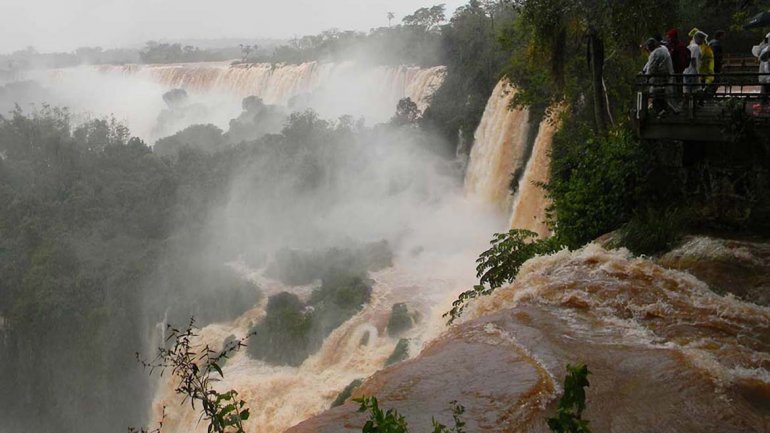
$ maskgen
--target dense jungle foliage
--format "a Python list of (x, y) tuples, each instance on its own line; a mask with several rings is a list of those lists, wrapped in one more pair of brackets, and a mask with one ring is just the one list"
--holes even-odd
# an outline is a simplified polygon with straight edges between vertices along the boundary
[(770, 156), (766, 137), (744, 134), (733, 143), (716, 145), (674, 142), (640, 142), (633, 132), (630, 115), (635, 99), (634, 77), (646, 60), (638, 43), (676, 26), (683, 35), (696, 26), (713, 34), (718, 29), (728, 29), (727, 51), (747, 56), (751, 45), (745, 42), (761, 40), (760, 34), (742, 31), (739, 24), (768, 3), (760, 1), (720, 1), (704, 0), (681, 2), (665, 0), (646, 2), (528, 0), (514, 3), (520, 14), (518, 19), (502, 33), (501, 41), (514, 52), (506, 67), (506, 76), (520, 89), (515, 101), (517, 105), (554, 108), (561, 127), (554, 140), (551, 158), (551, 178), (546, 188), (553, 202), (550, 212), (551, 224), (560, 243), (575, 248), (606, 233), (620, 229), (620, 243), (639, 253), (650, 254), (668, 248), (683, 231), (723, 230), (767, 233)]
[[(152, 326), (164, 317), (183, 321), (193, 314), (204, 323), (237, 315), (258, 300), (258, 289), (221, 266), (200, 266), (192, 261), (168, 263), (160, 260), (168, 249), (179, 248), (195, 231), (195, 213), (203, 213), (221, 182), (222, 159), (191, 151), (173, 162), (161, 158), (114, 120), (96, 120), (73, 126), (66, 110), (46, 108), (29, 115), (18, 111), (0, 119), (0, 263), (0, 365), (0, 383), (15, 392), (3, 393), (0, 413), (11, 428), (29, 428), (39, 431), (103, 430), (114, 423), (132, 423), (143, 416), (149, 383), (139, 373), (130, 357), (158, 332)], [(77, 414), (86, 411), (94, 415), (85, 419)]]

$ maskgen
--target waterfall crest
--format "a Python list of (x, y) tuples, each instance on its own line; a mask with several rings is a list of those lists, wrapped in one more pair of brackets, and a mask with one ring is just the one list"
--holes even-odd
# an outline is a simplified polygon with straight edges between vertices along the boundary
[(185, 64), (98, 66), (101, 73), (135, 76), (161, 85), (168, 88), (182, 88), (192, 93), (201, 94), (217, 93), (239, 97), (258, 96), (267, 104), (315, 108), (323, 115), (361, 114), (368, 119), (379, 121), (386, 120), (394, 112), (397, 101), (408, 96), (423, 110), (427, 107), (430, 97), (442, 83), (447, 69), (442, 66), (424, 68), (413, 66), (366, 66), (354, 62), (324, 63), (314, 61), (301, 64), (244, 64), (232, 65), (221, 62), (191, 63)]

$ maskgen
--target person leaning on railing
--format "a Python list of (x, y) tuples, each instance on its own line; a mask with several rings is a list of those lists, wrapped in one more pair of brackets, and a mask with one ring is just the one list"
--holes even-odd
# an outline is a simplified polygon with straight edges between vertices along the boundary
[(765, 102), (766, 102), (770, 93), (770, 75), (762, 75), (765, 74), (770, 74), (770, 33), (768, 33), (760, 44), (753, 47), (752, 52), (760, 61), (758, 80), (761, 86), (761, 93)]
[(675, 75), (674, 79), (676, 83), (674, 90), (679, 105), (681, 106), (681, 102), (683, 90), (683, 79), (682, 75), (689, 65), (691, 54), (686, 44), (679, 39), (679, 30), (675, 28), (667, 31), (665, 40), (667, 44), (672, 61)]
[(770, 44), (762, 50), (759, 57), (760, 63), (759, 74), (764, 74), (759, 76), (759, 81), (761, 85), (761, 93), (766, 103), (770, 93), (770, 75), (764, 75), (765, 74), (770, 74)]
[(701, 67), (702, 57), (700, 45), (695, 39), (695, 35), (699, 33), (699, 29), (695, 28), (690, 31), (689, 35), (693, 37), (693, 39), (687, 47), (690, 52), (689, 59), (689, 63), (683, 74), (684, 87), (683, 88), (686, 99), (689, 99), (692, 94), (697, 92), (699, 88), (698, 83), (698, 72)]
[(707, 94), (712, 95), (716, 94), (721, 80), (720, 76), (722, 72), (722, 68), (724, 61), (724, 57), (723, 40), (726, 34), (725, 30), (717, 30), (713, 39), (707, 43), (707, 44), (713, 55), (713, 76), (711, 84), (706, 89)]
[(677, 115), (679, 111), (671, 102), (673, 86), (673, 77), (674, 71), (671, 57), (668, 48), (660, 43), (654, 38), (649, 38), (643, 46), (650, 54), (647, 62), (643, 70), (643, 74), (648, 77), (647, 81), (650, 86), (650, 93), (652, 97), (652, 104), (653, 110), (660, 119), (667, 114), (667, 108), (669, 108)]
[(708, 43), (708, 35), (700, 30), (694, 37), (695, 42), (698, 43), (701, 53), (701, 62), (698, 71), (701, 76), (701, 83), (707, 86), (714, 82), (714, 51)]
[(709, 45), (713, 51), (714, 61), (714, 73), (718, 75), (722, 73), (722, 67), (724, 63), (724, 50), (723, 43), (726, 33), (724, 30), (716, 30), (714, 37), (710, 42), (709, 40)]

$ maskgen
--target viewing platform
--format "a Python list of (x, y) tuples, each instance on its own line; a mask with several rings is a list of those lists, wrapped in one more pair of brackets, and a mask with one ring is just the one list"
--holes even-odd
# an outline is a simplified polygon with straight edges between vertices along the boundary
[[(682, 75), (668, 76), (652, 76), (638, 75), (636, 79), (637, 97), (633, 118), (638, 135), (643, 139), (652, 140), (671, 140), (713, 142), (731, 142), (739, 131), (746, 127), (752, 127), (755, 133), (770, 137), (770, 95), (762, 95), (761, 91), (760, 76), (767, 75), (754, 72), (729, 72), (713, 76), (697, 75), (699, 84), (691, 85), (693, 93), (685, 97), (683, 93)], [(667, 103), (665, 116), (658, 116), (652, 108), (653, 88), (650, 83), (656, 79), (670, 82), (663, 85), (657, 84), (658, 94), (665, 89), (665, 99), (679, 109), (678, 115)], [(700, 84), (701, 80), (709, 77), (715, 77), (713, 84)], [(744, 68), (748, 66), (743, 62)]]

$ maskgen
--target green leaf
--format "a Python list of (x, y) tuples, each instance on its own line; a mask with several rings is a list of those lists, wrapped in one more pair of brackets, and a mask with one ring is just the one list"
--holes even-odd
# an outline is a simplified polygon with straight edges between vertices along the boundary
[(214, 362), (213, 361), (210, 365), (210, 367), (214, 369), (221, 377), (224, 377), (222, 370), (218, 364)]
[(249, 409), (246, 409), (240, 412), (240, 417), (242, 421), (245, 421), (249, 419), (250, 413)]

